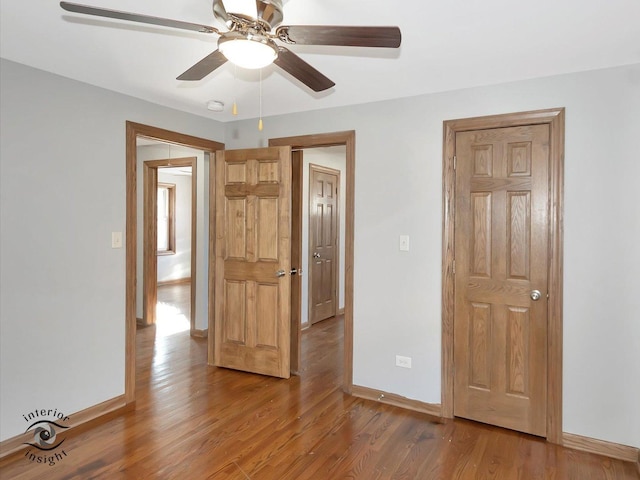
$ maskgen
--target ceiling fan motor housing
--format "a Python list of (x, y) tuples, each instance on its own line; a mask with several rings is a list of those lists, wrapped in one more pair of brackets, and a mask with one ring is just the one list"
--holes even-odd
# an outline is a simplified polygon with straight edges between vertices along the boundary
[[(232, 0), (227, 0), (228, 10), (225, 6), (223, 0), (213, 0), (213, 12), (215, 17), (224, 23), (228, 28), (233, 29), (234, 25), (250, 23), (259, 24), (268, 32), (273, 28), (281, 24), (283, 20), (283, 15), (282, 0), (255, 0), (255, 2), (235, 2)], [(249, 3), (256, 8), (242, 9), (244, 11), (233, 11), (238, 6), (242, 6)]]

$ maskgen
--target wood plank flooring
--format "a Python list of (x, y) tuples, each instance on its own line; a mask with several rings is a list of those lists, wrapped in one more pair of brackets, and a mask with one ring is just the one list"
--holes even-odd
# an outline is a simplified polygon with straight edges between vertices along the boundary
[(158, 306), (165, 305), (173, 307), (178, 312), (188, 319), (190, 315), (191, 299), (191, 291), (189, 283), (181, 283), (179, 284), (158, 285), (157, 290), (157, 302)]
[(22, 452), (3, 462), (1, 477), (8, 479), (149, 479), (318, 480), (351, 479), (371, 480), (414, 479), (639, 479), (635, 465), (552, 445), (535, 437), (461, 420), (440, 423), (425, 415), (345, 395), (341, 390), (342, 368), (342, 317), (319, 323), (303, 333), (302, 347), (303, 365), (301, 376), (282, 380), (206, 366), (206, 339), (190, 338), (187, 331), (155, 338), (155, 326), (139, 330), (137, 341), (138, 364), (136, 409), (82, 432), (67, 436), (64, 445), (66, 456), (54, 466), (31, 463)]

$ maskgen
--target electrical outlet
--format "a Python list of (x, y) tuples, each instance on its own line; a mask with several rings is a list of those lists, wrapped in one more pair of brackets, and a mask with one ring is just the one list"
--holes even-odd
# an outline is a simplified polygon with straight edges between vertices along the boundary
[(413, 358), (404, 356), (396, 355), (396, 366), (409, 369), (412, 368), (412, 359)]

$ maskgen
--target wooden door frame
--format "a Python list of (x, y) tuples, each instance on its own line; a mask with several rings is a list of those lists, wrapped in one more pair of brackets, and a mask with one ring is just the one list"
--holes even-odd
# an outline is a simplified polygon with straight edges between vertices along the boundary
[(550, 109), (445, 121), (443, 135), (443, 239), (442, 274), (442, 417), (454, 418), (454, 329), (455, 307), (455, 280), (453, 271), (455, 254), (455, 146), (457, 132), (529, 125), (548, 124), (550, 133), (549, 158), (549, 198), (548, 308), (547, 367), (547, 441), (558, 444), (562, 444), (562, 369), (563, 347), (563, 237), (564, 122), (565, 108)]
[[(355, 130), (348, 131), (277, 138), (269, 139), (269, 146), (291, 146), (292, 150), (299, 149), (344, 145), (346, 149), (346, 184), (345, 193), (345, 293), (344, 334), (344, 366), (343, 391), (348, 394), (352, 394), (353, 384), (353, 308), (354, 286), (354, 223), (355, 201)], [(292, 340), (291, 344), (292, 362), (299, 366), (300, 356), (301, 328), (300, 322), (292, 324)], [(302, 182), (302, 167), (297, 171), (292, 163), (294, 182), (297, 177)], [(300, 188), (298, 202), (302, 203), (302, 191)], [(298, 227), (301, 239), (301, 221)]]
[(137, 246), (137, 138), (142, 137), (201, 150), (211, 154), (217, 150), (224, 149), (224, 144), (210, 140), (133, 122), (126, 121), (126, 157), (125, 161), (126, 173), (126, 250), (125, 270), (126, 274), (125, 285), (125, 401), (127, 405), (135, 403), (135, 380), (136, 358), (135, 338), (136, 334), (136, 282), (137, 268), (136, 264)]
[[(337, 225), (336, 232), (336, 245), (334, 257), (334, 273), (335, 295), (334, 310), (333, 317), (338, 313), (339, 292), (340, 248), (340, 197), (341, 193), (340, 191), (341, 171), (335, 169), (315, 164), (309, 164), (309, 199), (307, 216), (311, 219), (311, 194), (312, 172), (315, 171), (337, 176), (337, 183), (338, 193), (336, 197), (336, 221)], [(313, 282), (311, 272), (312, 259), (311, 258), (311, 221), (309, 221), (308, 228), (308, 255), (309, 275), (308, 290), (307, 294), (308, 298), (308, 309), (307, 316), (309, 325), (313, 325), (311, 313), (312, 310), (311, 297), (312, 286)]]
[(192, 191), (191, 200), (191, 244), (190, 267), (191, 271), (190, 284), (190, 334), (195, 336), (196, 268), (197, 233), (196, 229), (197, 179), (197, 157), (184, 157), (180, 158), (151, 160), (143, 162), (143, 299), (143, 325), (152, 325), (156, 323), (157, 288), (157, 225), (157, 216), (155, 212), (157, 208), (158, 169), (170, 167), (188, 166), (192, 167), (191, 184)]

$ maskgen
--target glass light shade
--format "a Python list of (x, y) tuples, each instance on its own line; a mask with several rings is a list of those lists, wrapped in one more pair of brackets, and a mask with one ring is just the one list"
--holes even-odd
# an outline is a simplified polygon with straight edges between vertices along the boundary
[(277, 57), (277, 49), (268, 43), (257, 40), (252, 40), (245, 38), (236, 38), (220, 42), (218, 45), (220, 51), (229, 61), (242, 68), (251, 69), (257, 69), (265, 67), (272, 63)]

